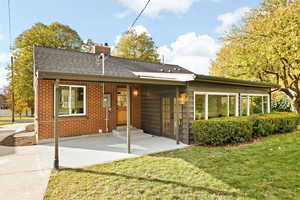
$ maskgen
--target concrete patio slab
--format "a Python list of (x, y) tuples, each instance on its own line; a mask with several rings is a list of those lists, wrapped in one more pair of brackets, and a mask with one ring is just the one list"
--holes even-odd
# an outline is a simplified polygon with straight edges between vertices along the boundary
[[(19, 200), (42, 200), (45, 192), (53, 165), (54, 149), (53, 143), (46, 144), (43, 144), (31, 146), (17, 147), (0, 146), (0, 199)], [(177, 145), (176, 141), (168, 138), (153, 136), (146, 134), (141, 137), (136, 137), (132, 138), (132, 153), (127, 155), (127, 147), (125, 138), (117, 137), (111, 134), (112, 135), (101, 136), (97, 135), (88, 137), (73, 138), (69, 140), (62, 140), (59, 145), (60, 167), (77, 168), (127, 158), (136, 157), (142, 155), (164, 151), (187, 147), (189, 145), (181, 144)]]
[[(189, 146), (181, 143), (177, 145), (175, 140), (163, 137), (154, 136), (147, 134), (143, 134), (143, 136), (132, 137), (131, 153), (129, 155), (127, 152), (127, 147), (126, 138), (121, 138), (114, 135), (84, 137), (79, 139), (74, 139), (61, 141), (59, 145), (60, 146), (59, 153), (60, 166), (67, 168), (78, 168), (96, 164), (101, 163), (108, 162), (125, 158), (138, 157), (136, 156), (171, 150), (180, 148), (184, 148)], [(38, 145), (39, 149), (40, 156), (42, 160), (42, 165), (46, 168), (51, 168), (53, 165), (54, 151), (54, 147), (53, 143)]]

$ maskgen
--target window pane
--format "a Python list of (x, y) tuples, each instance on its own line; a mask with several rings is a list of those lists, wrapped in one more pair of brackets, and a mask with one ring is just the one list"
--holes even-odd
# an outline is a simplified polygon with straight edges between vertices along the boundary
[(60, 98), (59, 105), (58, 111), (59, 110), (58, 114), (61, 115), (68, 115), (69, 113), (69, 87), (67, 86), (60, 86), (59, 89), (60, 95), (59, 93)]
[(205, 119), (205, 95), (195, 95), (195, 106), (196, 104), (195, 111), (195, 118), (196, 120)]
[(228, 96), (213, 95), (209, 95), (208, 98), (208, 117), (211, 118), (224, 117), (228, 115), (227, 110)]
[(80, 87), (77, 88), (73, 87), (71, 89), (71, 113), (74, 114), (84, 114), (84, 88)]
[(247, 96), (242, 96), (241, 99), (241, 115), (243, 116), (247, 116)]
[(229, 116), (235, 116), (236, 106), (236, 96), (229, 96)]
[(268, 111), (268, 97), (266, 96), (263, 97), (264, 113), (267, 113)]
[(251, 96), (250, 99), (250, 114), (261, 114), (262, 112), (262, 96)]

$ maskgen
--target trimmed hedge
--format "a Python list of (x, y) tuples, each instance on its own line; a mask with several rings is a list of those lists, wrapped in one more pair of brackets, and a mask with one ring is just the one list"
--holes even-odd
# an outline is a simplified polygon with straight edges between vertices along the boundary
[(195, 142), (199, 144), (214, 145), (220, 145), (236, 143), (240, 143), (249, 141), (254, 138), (271, 135), (276, 133), (280, 133), (289, 132), (296, 130), (299, 122), (299, 115), (294, 113), (274, 113), (268, 114), (255, 115), (243, 117), (236, 117), (216, 118), (208, 120), (202, 120), (194, 121), (192, 125), (192, 131), (194, 138)]

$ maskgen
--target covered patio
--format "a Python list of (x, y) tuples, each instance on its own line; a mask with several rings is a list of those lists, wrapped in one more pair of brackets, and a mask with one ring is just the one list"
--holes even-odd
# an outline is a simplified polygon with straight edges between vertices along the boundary
[[(127, 148), (126, 137), (122, 137), (112, 134), (105, 135), (101, 134), (63, 139), (59, 142), (59, 165), (63, 168), (78, 168), (112, 161), (127, 158), (137, 157), (137, 156), (178, 149), (188, 147), (188, 145), (181, 143), (177, 145), (174, 139), (146, 134), (145, 133), (141, 135), (136, 135), (131, 137), (131, 153), (128, 155)], [(41, 160), (40, 164), (45, 168), (53, 168), (54, 148), (53, 142), (49, 141), (47, 143), (41, 144), (36, 146)]]

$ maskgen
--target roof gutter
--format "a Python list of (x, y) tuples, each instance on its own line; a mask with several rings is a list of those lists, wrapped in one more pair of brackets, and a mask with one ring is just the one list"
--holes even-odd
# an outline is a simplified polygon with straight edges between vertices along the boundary
[(234, 85), (238, 85), (252, 87), (270, 88), (280, 88), (280, 86), (276, 84), (272, 84), (259, 82), (250, 81), (233, 79), (226, 78), (220, 77), (211, 76), (197, 75), (195, 81), (201, 82), (214, 83), (223, 84)]
[(101, 81), (105, 82), (122, 83), (133, 83), (148, 84), (169, 85), (178, 85), (178, 86), (187, 84), (185, 82), (170, 80), (153, 79), (147, 78), (143, 79), (136, 77), (128, 78), (112, 76), (108, 76), (90, 75), (78, 74), (70, 73), (66, 73), (48, 72), (38, 71), (37, 73), (39, 74), (39, 78), (44, 79), (49, 79), (54, 80), (58, 78), (61, 80), (67, 80), (74, 81), (78, 80), (85, 81)]

